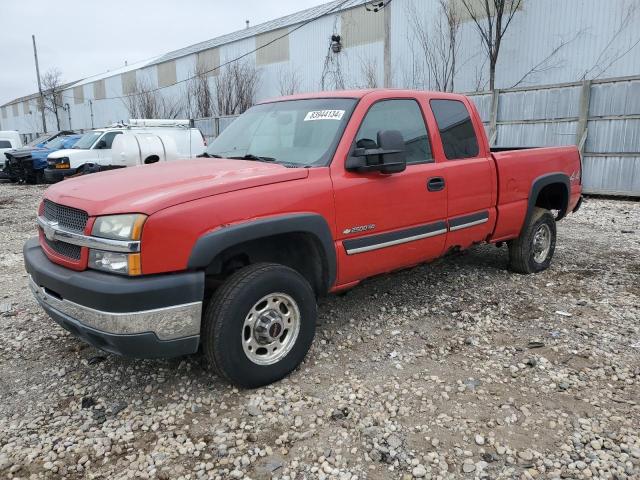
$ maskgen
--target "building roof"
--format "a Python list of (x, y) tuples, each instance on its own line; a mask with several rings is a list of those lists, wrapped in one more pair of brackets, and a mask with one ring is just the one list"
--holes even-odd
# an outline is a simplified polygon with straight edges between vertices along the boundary
[[(195, 53), (261, 34), (267, 32), (284, 28), (306, 22), (315, 18), (347, 9), (370, 2), (371, 0), (340, 0), (335, 0), (330, 2), (250, 27), (194, 44), (181, 49), (170, 52), (149, 63), (149, 65), (157, 64), (169, 61)], [(344, 5), (340, 6), (342, 2)]]
[[(10, 106), (14, 104), (18, 104), (26, 101), (38, 99), (40, 95), (38, 92), (32, 94), (17, 98), (5, 103), (0, 105), (0, 109), (2, 107)], [(59, 91), (65, 90), (75, 84), (72, 81), (71, 83), (67, 83), (59, 85)], [(46, 94), (47, 90), (43, 88), (43, 92)]]
[[(372, 0), (333, 0), (333, 1), (304, 10), (282, 17), (198, 43), (164, 54), (119, 68), (69, 83), (64, 86), (65, 89), (94, 82), (127, 72), (162, 63), (220, 46), (236, 41), (248, 38), (267, 32), (303, 23), (312, 19), (348, 9), (370, 2)], [(18, 98), (1, 105), (3, 107), (39, 97), (38, 92), (30, 95)]]
[(136, 70), (152, 64), (160, 57), (158, 56), (134, 63), (129, 64), (113, 70), (108, 71), (89, 77), (83, 79), (71, 84), (71, 86), (75, 87), (91, 83), (124, 73), (134, 70)]

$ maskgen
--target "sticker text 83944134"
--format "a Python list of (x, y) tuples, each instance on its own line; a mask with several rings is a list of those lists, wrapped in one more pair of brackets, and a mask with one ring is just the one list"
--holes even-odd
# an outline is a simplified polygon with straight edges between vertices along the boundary
[(341, 120), (346, 110), (319, 110), (317, 111), (310, 111), (305, 115), (304, 121), (325, 120)]

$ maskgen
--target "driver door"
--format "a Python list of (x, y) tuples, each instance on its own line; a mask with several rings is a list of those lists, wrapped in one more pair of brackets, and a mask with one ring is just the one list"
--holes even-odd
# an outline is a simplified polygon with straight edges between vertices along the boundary
[(104, 134), (98, 142), (104, 142), (101, 148), (97, 150), (100, 165), (105, 166), (113, 164), (112, 159), (112, 146), (114, 138), (118, 135), (123, 133), (119, 131), (112, 131)]
[(352, 172), (344, 169), (344, 164), (332, 171), (335, 200), (339, 263), (338, 284), (344, 284), (373, 275), (416, 264), (440, 256), (444, 248), (446, 237), (446, 216), (447, 200), (442, 167), (434, 161), (430, 139), (421, 105), (416, 98), (400, 98), (374, 102), (369, 106), (356, 134), (350, 153), (356, 148), (376, 148), (377, 131), (386, 130), (399, 130), (403, 137), (407, 156), (407, 168), (400, 173), (384, 174), (377, 172)]

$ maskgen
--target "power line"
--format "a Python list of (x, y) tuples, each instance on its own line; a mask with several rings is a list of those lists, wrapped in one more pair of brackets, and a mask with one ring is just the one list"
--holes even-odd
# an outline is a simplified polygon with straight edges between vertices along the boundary
[[(247, 57), (260, 50), (290, 35), (294, 32), (322, 17), (340, 9), (346, 4), (353, 0), (343, 0), (339, 4), (317, 16), (311, 18), (280, 36), (256, 48), (236, 57), (208, 70), (198, 73), (192, 76), (161, 87), (157, 87), (144, 91), (144, 93), (151, 93), (183, 83), (208, 74)], [(135, 96), (140, 94), (140, 92), (135, 92), (124, 95), (108, 97), (92, 100), (104, 100), (123, 99)], [(62, 96), (72, 99), (74, 96), (68, 96), (63, 94)]]

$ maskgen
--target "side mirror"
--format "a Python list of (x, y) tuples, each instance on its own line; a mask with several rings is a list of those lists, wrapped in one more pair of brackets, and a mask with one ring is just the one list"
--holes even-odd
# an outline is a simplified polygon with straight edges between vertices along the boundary
[(103, 140), (99, 140), (101, 141), (98, 141), (95, 147), (95, 149), (105, 149), (106, 147), (107, 146), (105, 141)]
[(378, 171), (384, 174), (389, 174), (401, 172), (406, 169), (406, 153), (404, 140), (400, 131), (394, 130), (384, 130), (377, 133), (377, 143), (370, 140), (364, 141), (360, 147), (362, 140), (349, 158), (348, 156), (345, 166), (346, 170), (360, 172)]

